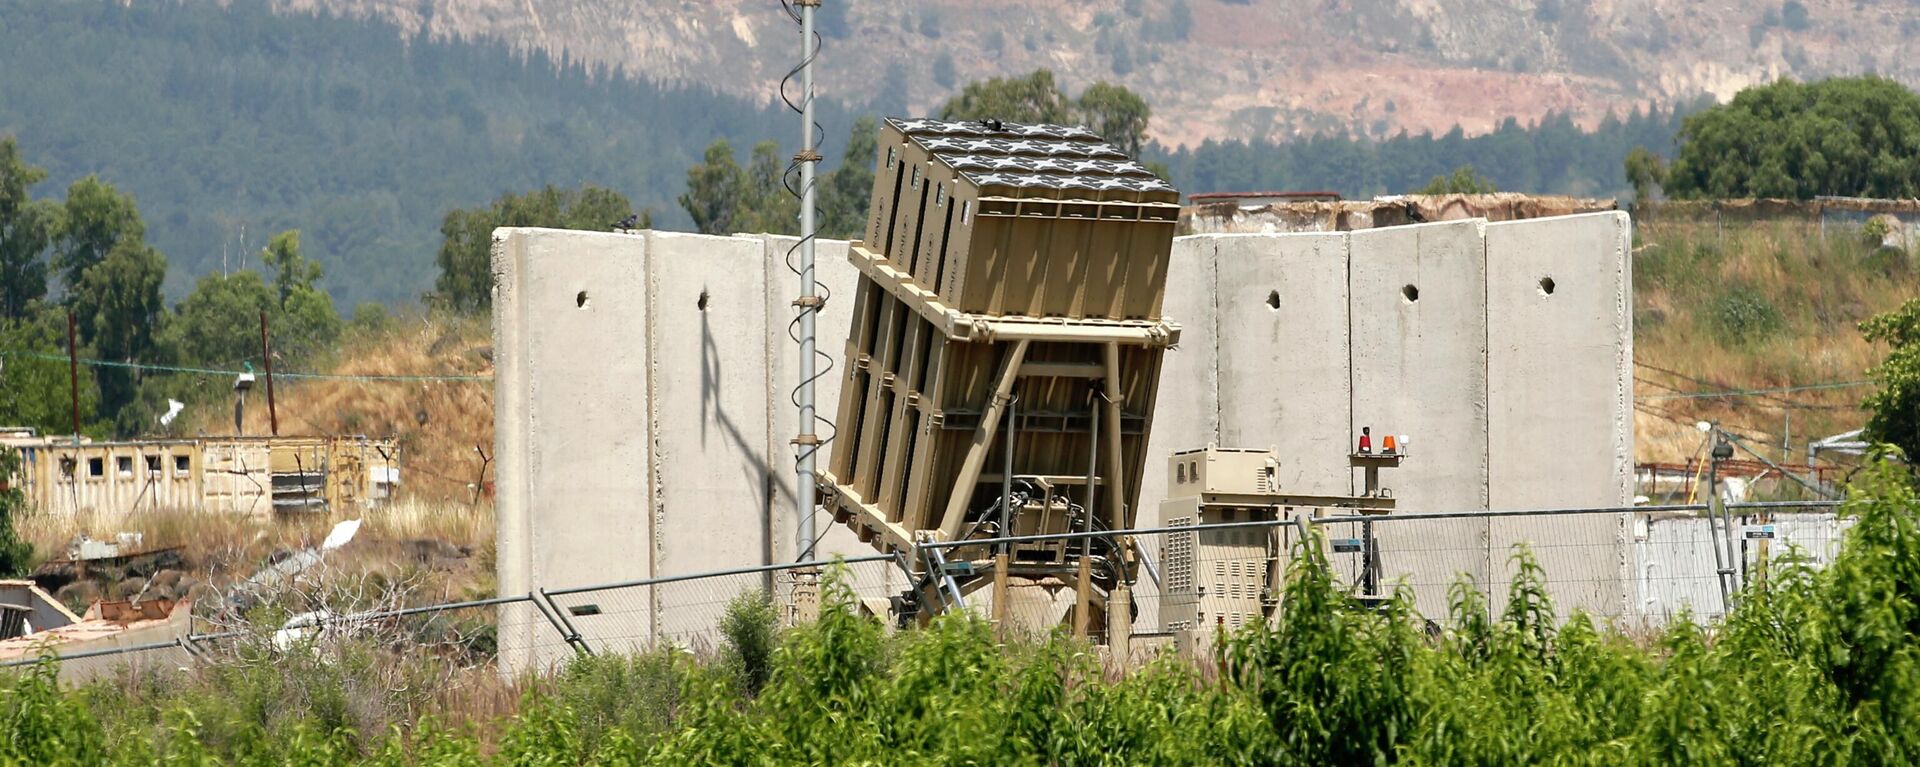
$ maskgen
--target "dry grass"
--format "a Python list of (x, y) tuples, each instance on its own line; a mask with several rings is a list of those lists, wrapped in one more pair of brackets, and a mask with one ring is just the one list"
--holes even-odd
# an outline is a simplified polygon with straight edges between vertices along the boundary
[(1710, 419), (1775, 449), (1768, 456), (1803, 461), (1806, 441), (1859, 427), (1865, 419), (1858, 406), (1868, 387), (1814, 390), (1759, 396), (1689, 399), (1661, 398), (1675, 393), (1803, 386), (1864, 379), (1885, 352), (1860, 338), (1857, 323), (1920, 294), (1920, 281), (1907, 254), (1874, 251), (1847, 229), (1824, 235), (1814, 228), (1793, 224), (1762, 224), (1734, 227), (1653, 224), (1639, 228), (1635, 262), (1636, 423), (1640, 460), (1681, 461), (1697, 453), (1702, 439), (1691, 423)]
[[(364, 523), (352, 543), (327, 558), (328, 577), (348, 579), (376, 578), (385, 583), (409, 583), (418, 602), (455, 601), (490, 595), (494, 592), (494, 526), (492, 506), (403, 500), (392, 505), (353, 515)], [(131, 532), (143, 535), (143, 549), (179, 548), (183, 561), (182, 568), (193, 580), (219, 590), (250, 577), (283, 552), (318, 546), (345, 515), (320, 515), (274, 519), (163, 508), (120, 517), (93, 515), (67, 517), (37, 514), (20, 519), (17, 527), (41, 560), (61, 558), (76, 535), (111, 541), (116, 533)], [(115, 593), (109, 584), (104, 596), (127, 596)]]
[[(432, 502), (474, 502), (483, 464), (476, 445), (489, 456), (493, 448), (492, 386), (490, 381), (276, 380), (276, 398), (282, 434), (359, 435), (394, 438), (399, 446), (404, 495)], [(491, 332), (486, 318), (432, 314), (403, 316), (388, 330), (352, 335), (343, 340), (337, 360), (320, 368), (333, 375), (368, 376), (492, 376)], [(231, 411), (217, 407), (194, 408), (197, 428), (209, 433), (230, 433)], [(255, 435), (269, 431), (267, 410), (255, 401), (247, 410), (246, 431)]]

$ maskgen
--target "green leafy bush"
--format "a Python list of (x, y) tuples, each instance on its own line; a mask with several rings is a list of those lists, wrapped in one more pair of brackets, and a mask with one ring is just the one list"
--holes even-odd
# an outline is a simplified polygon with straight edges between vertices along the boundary
[[(365, 660), (387, 648), (369, 648), (320, 659), (253, 658), (219, 669), (62, 692), (49, 665), (0, 677), (0, 764), (369, 764), (374, 765), (777, 764), (1415, 764), (1912, 764), (1920, 758), (1920, 499), (1904, 466), (1882, 462), (1865, 472), (1845, 510), (1857, 520), (1837, 558), (1819, 572), (1792, 558), (1763, 568), (1725, 622), (1706, 628), (1682, 617), (1651, 641), (1603, 629), (1581, 614), (1561, 621), (1546, 594), (1547, 574), (1524, 549), (1514, 554), (1509, 588), (1497, 603), (1464, 579), (1455, 586), (1443, 629), (1413, 613), (1404, 592), (1384, 604), (1357, 604), (1337, 588), (1317, 541), (1298, 551), (1290, 565), (1279, 620), (1235, 633), (1207, 663), (1168, 653), (1124, 675), (1106, 665), (1093, 649), (1058, 633), (1040, 642), (1001, 646), (977, 616), (948, 614), (923, 627), (892, 634), (861, 612), (842, 572), (825, 579), (821, 618), (811, 625), (773, 633), (758, 593), (734, 603), (729, 650), (712, 659), (667, 650), (633, 657), (583, 657), (524, 696), (515, 714), (463, 728), (429, 715), (383, 722), (352, 714), (383, 692), (365, 687)], [(766, 684), (753, 696), (740, 681), (738, 652), (766, 641)]]
[(1705, 315), (1709, 326), (1708, 330), (1720, 345), (1728, 349), (1758, 344), (1778, 334), (1786, 325), (1781, 311), (1763, 294), (1746, 286), (1734, 285), (1723, 290), (1713, 299), (1710, 312)]

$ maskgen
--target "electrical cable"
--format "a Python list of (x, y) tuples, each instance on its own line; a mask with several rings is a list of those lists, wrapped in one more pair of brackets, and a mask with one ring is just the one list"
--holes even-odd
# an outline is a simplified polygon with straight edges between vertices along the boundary
[[(492, 376), (463, 375), (361, 374), (340, 374), (275, 372), (273, 377), (298, 380), (339, 380), (369, 382), (492, 382)], [(247, 371), (166, 365), (80, 358), (78, 364), (90, 366), (178, 374), (235, 377)], [(11, 357), (60, 362), (66, 362), (69, 358), (65, 355), (14, 350), (0, 350), (0, 357)]]
[[(1810, 407), (1784, 398), (1771, 395), (1808, 391), (1848, 388), (1878, 384), (1874, 379), (1865, 379), (1850, 381), (1837, 381), (1782, 387), (1742, 389), (1722, 389), (1711, 391), (1683, 392), (1676, 387), (1662, 386), (1676, 393), (1636, 397), (1637, 400), (1658, 400), (1753, 396), (1771, 400), (1788, 407)], [(1635, 360), (1634, 365), (1656, 372), (1673, 376), (1692, 383), (1704, 386), (1723, 387), (1723, 385), (1670, 369)]]
[[(802, 270), (795, 260), (801, 249), (818, 240), (817, 231), (802, 233), (799, 239), (787, 249), (784, 260), (789, 271), (803, 280), (811, 279), (817, 300), (811, 304), (794, 303), (800, 309), (786, 327), (788, 336), (797, 346), (802, 343), (800, 326), (810, 313), (816, 318), (832, 297), (832, 292), (825, 284)], [(809, 128), (814, 135), (814, 154), (796, 153), (782, 174), (782, 187), (803, 204), (808, 190), (796, 185), (794, 176), (804, 176), (803, 163), (819, 162), (818, 148), (824, 144), (825, 132), (821, 124), (815, 120)], [(813, 458), (838, 436), (834, 421), (821, 416), (816, 406), (811, 415), (815, 428), (813, 444), (799, 444), (794, 456), (796, 469), (808, 459)], [(824, 38), (816, 31), (812, 33), (811, 54), (790, 69), (780, 80), (778, 90), (780, 98), (789, 110), (804, 117), (807, 111), (789, 95), (788, 89), (795, 77), (803, 73), (819, 58)], [(814, 374), (798, 383), (790, 392), (790, 401), (797, 411), (801, 408), (800, 392), (832, 374), (836, 368), (833, 356), (820, 350), (817, 341), (812, 351), (817, 361)], [(782, 8), (793, 23), (805, 30), (803, 15), (792, 0), (781, 0)], [(812, 511), (814, 524), (822, 530), (812, 543), (816, 546), (833, 524), (818, 525), (821, 508), (815, 504)], [(813, 491), (809, 488), (796, 488), (796, 493), (807, 494)], [(813, 92), (802, 94), (802, 100), (812, 100)], [(819, 176), (816, 172), (811, 184), (817, 188)]]

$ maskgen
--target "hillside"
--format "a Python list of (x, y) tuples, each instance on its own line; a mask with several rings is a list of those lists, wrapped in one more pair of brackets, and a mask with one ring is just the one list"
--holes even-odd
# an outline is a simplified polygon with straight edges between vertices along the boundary
[[(304, 245), (328, 270), (323, 284), (345, 310), (358, 301), (407, 302), (431, 287), (441, 220), (450, 209), (483, 205), (503, 193), (591, 183), (622, 192), (664, 227), (685, 228), (690, 223), (674, 201), (691, 166), (715, 138), (728, 138), (743, 154), (754, 142), (791, 136), (790, 124), (764, 96), (748, 99), (624, 78), (540, 54), (522, 57), (499, 43), (404, 39), (382, 21), (274, 15), (258, 5), (197, 2), (126, 5), (92, 0), (0, 0), (0, 135), (16, 136), (26, 160), (51, 172), (32, 194), (58, 199), (72, 180), (94, 173), (137, 198), (150, 238), (172, 263), (165, 290), (178, 300), (200, 275), (259, 265), (256, 254), (278, 230), (300, 228)], [(829, 103), (821, 115), (845, 141), (847, 118)]]
[[(1825, 236), (1801, 226), (1765, 223), (1719, 227), (1712, 224), (1650, 223), (1636, 226), (1634, 277), (1637, 434), (1639, 460), (1677, 462), (1697, 457), (1703, 439), (1692, 424), (1709, 419), (1754, 443), (1771, 460), (1804, 463), (1806, 442), (1860, 427), (1866, 418), (1858, 403), (1872, 389), (1862, 383), (1887, 350), (1865, 341), (1856, 327), (1861, 320), (1895, 308), (1920, 293), (1920, 279), (1911, 254), (1870, 247), (1851, 232)], [(1708, 396), (1725, 390), (1747, 392), (1730, 396)]]
[[(129, 6), (98, 0), (0, 0), (0, 136), (16, 136), (24, 159), (51, 172), (31, 194), (57, 200), (74, 179), (93, 173), (136, 197), (151, 241), (171, 262), (165, 290), (176, 301), (203, 275), (256, 265), (255, 252), (278, 231), (298, 228), (305, 251), (328, 270), (322, 284), (344, 311), (360, 301), (410, 302), (432, 286), (440, 223), (450, 210), (482, 205), (503, 193), (590, 183), (620, 191), (665, 229), (689, 229), (693, 223), (675, 200), (710, 142), (724, 137), (743, 164), (753, 143), (778, 139), (782, 158), (794, 145), (794, 120), (763, 92), (722, 93), (694, 81), (654, 82), (675, 69), (610, 71), (568, 53), (516, 52), (500, 40), (406, 37), (383, 20), (300, 13), (274, 14), (257, 5), (188, 2)], [(1633, 146), (1669, 149), (1681, 111), (1632, 112), (1585, 129), (1543, 103), (1522, 105), (1495, 130), (1471, 136), (1464, 130), (1376, 139), (1328, 136), (1298, 141), (1250, 130), (1239, 140), (1173, 149), (1149, 144), (1143, 159), (1164, 162), (1181, 189), (1316, 188), (1360, 196), (1407, 191), (1462, 164), (1473, 164), (1505, 190), (1609, 196), (1627, 192), (1620, 159)], [(822, 101), (826, 168), (838, 167), (853, 114), (906, 112), (883, 75), (872, 89)]]
[[(1679, 102), (1704, 93), (1724, 100), (1743, 87), (1785, 76), (1804, 78), (1873, 72), (1920, 84), (1920, 60), (1905, 54), (1920, 25), (1920, 6), (1901, 0), (1802, 0), (1704, 4), (1685, 0), (1383, 0), (1088, 0), (912, 0), (886, 3), (825, 0), (822, 27), (827, 39), (819, 92), (857, 104), (875, 97), (921, 112), (942, 101), (956, 83), (1050, 66), (1076, 87), (1097, 80), (1115, 80), (1143, 94), (1155, 108), (1154, 135), (1167, 145), (1331, 129), (1385, 135), (1402, 129), (1444, 131), (1458, 122), (1470, 133), (1487, 131), (1507, 116), (1569, 111), (1587, 126), (1635, 104)], [(703, 2), (616, 3), (609, 0), (274, 0), (278, 8), (371, 14), (437, 37), (488, 38), (614, 65), (631, 72), (763, 99), (798, 57), (798, 33), (773, 3), (726, 0)]]

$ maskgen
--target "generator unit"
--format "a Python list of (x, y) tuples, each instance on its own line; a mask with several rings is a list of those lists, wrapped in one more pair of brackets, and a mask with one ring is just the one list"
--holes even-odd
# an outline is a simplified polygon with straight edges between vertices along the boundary
[[(1168, 527), (1193, 527), (1165, 535), (1161, 614), (1167, 630), (1175, 633), (1177, 643), (1186, 647), (1200, 638), (1271, 619), (1280, 602), (1288, 556), (1299, 542), (1300, 526), (1273, 523), (1294, 522), (1335, 516), (1386, 514), (1395, 507), (1391, 492), (1379, 485), (1379, 469), (1397, 467), (1406, 456), (1403, 450), (1375, 452), (1364, 439), (1363, 450), (1350, 454), (1349, 466), (1365, 470), (1366, 491), (1360, 496), (1331, 496), (1290, 493), (1277, 485), (1279, 459), (1272, 450), (1210, 447), (1174, 453), (1168, 460), (1168, 497), (1160, 506)], [(1379, 553), (1369, 522), (1363, 522), (1361, 537), (1322, 544), (1361, 557), (1358, 596), (1369, 599), (1379, 598)]]
[(1163, 355), (1179, 340), (1180, 327), (1162, 314), (1166, 273), (1178, 213), (1178, 191), (1084, 128), (1058, 125), (889, 119), (881, 132), (866, 235), (848, 248), (859, 275), (831, 459), (819, 478), (823, 505), (881, 551), (906, 553), (922, 575), (919, 588), (898, 601), (904, 610), (921, 615), (956, 606), (985, 582), (983, 574), (1074, 583), (1080, 625), (1116, 595), (1132, 614), (1127, 589), (1138, 561), (1128, 540), (1036, 543), (994, 550), (985, 547), (927, 548), (924, 544), (1001, 536), (1129, 528), (1133, 522)]

